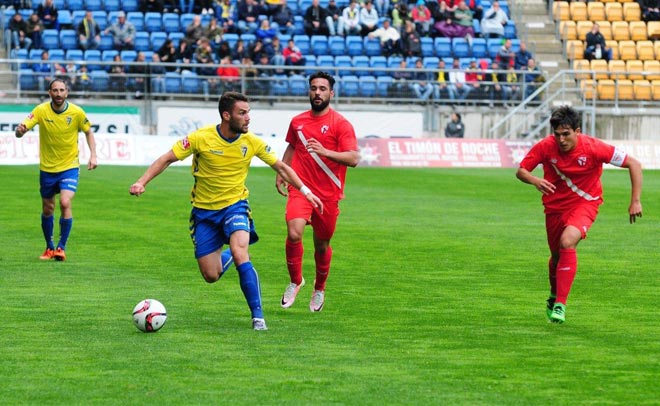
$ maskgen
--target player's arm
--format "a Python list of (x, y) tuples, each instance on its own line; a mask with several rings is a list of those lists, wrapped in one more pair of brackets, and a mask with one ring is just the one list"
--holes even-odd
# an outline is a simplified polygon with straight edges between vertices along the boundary
[(313, 138), (309, 138), (307, 145), (307, 151), (316, 153), (318, 155), (329, 159), (340, 164), (351, 167), (356, 167), (360, 159), (359, 151), (344, 151), (340, 152), (327, 149), (317, 140)]
[(271, 167), (277, 172), (278, 176), (282, 178), (287, 182), (291, 184), (295, 187), (305, 196), (307, 200), (311, 202), (315, 208), (318, 208), (319, 212), (323, 213), (323, 205), (320, 199), (315, 195), (311, 191), (307, 186), (305, 186), (295, 171), (288, 165), (281, 160), (277, 160)]
[(522, 167), (519, 167), (516, 173), (517, 178), (523, 182), (534, 186), (538, 190), (545, 195), (554, 193), (556, 186), (552, 183), (543, 178), (540, 178), (532, 174), (533, 173)]
[(88, 170), (93, 170), (98, 166), (96, 150), (96, 146), (95, 137), (91, 126), (85, 133), (88, 146), (90, 150), (90, 158), (88, 164)]
[(138, 196), (145, 192), (146, 185), (154, 178), (164, 171), (170, 165), (179, 160), (171, 149), (164, 154), (155, 160), (140, 178), (130, 187), (129, 191), (131, 195)]
[[(283, 196), (288, 196), (286, 185), (287, 187), (287, 182), (278, 172), (276, 176), (276, 188), (278, 192)], [(291, 165), (292, 160), (294, 152), (294, 148), (290, 143), (286, 149), (282, 158), (282, 162), (289, 166)]]
[(15, 134), (16, 138), (20, 138), (29, 130), (27, 126), (23, 123), (20, 123), (17, 127), (15, 131)]
[(640, 162), (629, 154), (622, 166), (623, 167), (628, 169), (630, 175), (631, 185), (631, 199), (629, 207), (629, 215), (631, 224), (635, 222), (637, 217), (642, 217), (642, 211), (641, 196), (643, 179), (642, 166)]

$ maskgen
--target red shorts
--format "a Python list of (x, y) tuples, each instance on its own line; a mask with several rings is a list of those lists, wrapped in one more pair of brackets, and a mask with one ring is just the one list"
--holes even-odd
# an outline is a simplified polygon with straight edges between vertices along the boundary
[(290, 191), (289, 197), (287, 201), (285, 217), (287, 222), (293, 219), (300, 218), (307, 220), (307, 224), (311, 224), (317, 238), (324, 240), (330, 240), (335, 232), (336, 224), (339, 214), (339, 208), (338, 201), (323, 201), (323, 214), (319, 213), (305, 197), (297, 191)]
[(598, 205), (581, 205), (562, 213), (546, 213), (546, 227), (548, 244), (551, 252), (558, 252), (560, 245), (560, 238), (565, 228), (570, 225), (575, 227), (580, 230), (582, 239), (586, 239), (587, 232), (595, 220), (599, 209)]

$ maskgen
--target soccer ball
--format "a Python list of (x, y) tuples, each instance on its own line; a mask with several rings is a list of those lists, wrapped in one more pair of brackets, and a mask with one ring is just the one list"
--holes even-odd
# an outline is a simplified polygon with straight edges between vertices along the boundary
[(133, 310), (132, 317), (133, 315), (133, 322), (138, 329), (144, 332), (155, 332), (162, 328), (166, 321), (167, 317), (166, 309), (162, 303), (154, 299), (145, 299), (138, 303)]

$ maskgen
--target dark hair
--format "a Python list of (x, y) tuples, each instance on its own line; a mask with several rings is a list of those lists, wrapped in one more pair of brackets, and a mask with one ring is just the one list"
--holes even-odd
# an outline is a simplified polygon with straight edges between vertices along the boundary
[(218, 110), (221, 117), (223, 112), (230, 112), (233, 108), (237, 101), (248, 102), (248, 98), (243, 94), (238, 92), (228, 91), (223, 93), (219, 100), (218, 105)]
[(565, 105), (557, 108), (552, 112), (550, 119), (550, 124), (553, 130), (562, 127), (568, 127), (574, 130), (580, 127), (580, 123), (581, 119), (580, 114), (576, 110), (569, 106)]
[(326, 72), (322, 71), (318, 71), (309, 76), (309, 82), (310, 86), (313, 80), (318, 78), (325, 79), (329, 82), (330, 88), (332, 90), (333, 90), (335, 82), (335, 81), (334, 77), (330, 74)]
[(461, 117), (462, 118), (460, 113), (456, 112), (455, 113), (455, 114), (458, 119), (458, 121), (461, 121)]
[(61, 78), (55, 78), (49, 82), (48, 89), (49, 91), (52, 90), (52, 86), (55, 82), (59, 82), (63, 83), (66, 90), (68, 90), (68, 85), (67, 81)]

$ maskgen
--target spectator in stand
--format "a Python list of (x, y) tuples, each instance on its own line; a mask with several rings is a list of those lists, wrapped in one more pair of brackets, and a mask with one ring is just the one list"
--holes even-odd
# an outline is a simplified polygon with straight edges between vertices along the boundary
[[(238, 39), (235, 44), (233, 48), (231, 53), (231, 57), (233, 61), (241, 61), (246, 58), (250, 58), (250, 53), (248, 47), (247, 48), (243, 39)], [(218, 58), (219, 61), (223, 58)], [(227, 55), (223, 55), (223, 57), (225, 56)]]
[(261, 5), (254, 0), (245, 0), (238, 3), (238, 20), (237, 24), (240, 33), (254, 33), (258, 27), (259, 16), (266, 13), (262, 11)]
[(287, 0), (280, 0), (280, 2), (273, 10), (271, 17), (270, 16), (273, 27), (277, 26), (277, 30), (281, 33), (289, 35), (294, 35), (295, 30), (294, 19), (294, 14), (291, 8), (287, 4)]
[(505, 12), (500, 7), (498, 0), (494, 0), (491, 5), (491, 8), (485, 12), (481, 22), (481, 35), (485, 38), (500, 38), (504, 36), (504, 26), (508, 23), (508, 18)]
[(525, 69), (528, 65), (528, 60), (533, 58), (532, 54), (526, 49), (526, 44), (521, 41), (519, 50), (515, 54), (514, 62), (514, 66), (516, 70), (520, 70)]
[(338, 31), (341, 36), (355, 35), (359, 35), (361, 30), (360, 19), (360, 12), (359, 5), (357, 0), (351, 0), (348, 6), (343, 9), (341, 18), (339, 22), (339, 26)]
[(109, 88), (114, 92), (123, 92), (126, 90), (127, 74), (125, 66), (125, 61), (122, 60), (120, 53), (114, 56), (112, 65), (110, 66), (109, 77), (110, 75), (109, 84)]
[(373, 5), (372, 1), (368, 0), (365, 4), (360, 10), (360, 17), (361, 35), (365, 36), (376, 29), (378, 26), (379, 21), (379, 17), (377, 12)]
[(259, 55), (262, 53), (268, 53), (268, 51), (265, 47), (262, 40), (261, 39), (257, 39), (250, 44), (249, 44), (248, 48), (250, 57), (254, 62), (258, 61)]
[(43, 49), (42, 40), (42, 35), (44, 28), (43, 24), (37, 13), (35, 11), (28, 19), (26, 23), (27, 27), (26, 36), (32, 40), (32, 48), (37, 49)]
[(473, 88), (466, 83), (466, 75), (465, 70), (461, 69), (460, 62), (459, 58), (455, 57), (453, 60), (452, 69), (449, 73), (449, 79), (450, 83), (451, 91), (455, 96), (455, 100), (466, 100), (470, 94), (472, 89)]
[(329, 0), (328, 4), (326, 9), (328, 13), (327, 22), (328, 28), (331, 36), (342, 35), (339, 30), (340, 22), (342, 15), (343, 10), (338, 7), (335, 0)]
[(436, 22), (434, 26), (435, 29), (441, 36), (451, 38), (465, 38), (469, 41), (474, 37), (473, 20), (472, 14), (464, 1), (461, 1), (453, 13), (453, 18), (451, 12), (448, 11), (446, 3), (442, 2), (440, 4), (440, 10), (446, 10), (443, 15), (449, 15), (446, 19)]
[(471, 88), (470, 95), (474, 98), (478, 99), (482, 99), (487, 96), (484, 92), (482, 87), (482, 83), (484, 79), (483, 73), (478, 66), (476, 59), (472, 59), (466, 71), (465, 76), (466, 85)]
[(209, 39), (203, 36), (198, 42), (198, 44), (194, 52), (194, 63), (203, 64), (213, 63), (214, 61), (213, 56), (214, 52), (211, 46)]
[(52, 0), (44, 0), (44, 2), (38, 6), (36, 11), (38, 15), (42, 21), (44, 29), (58, 29), (59, 31), (58, 11)]
[(123, 11), (119, 11), (117, 15), (117, 21), (104, 31), (105, 34), (111, 33), (113, 37), (113, 46), (115, 50), (130, 50), (134, 49), (134, 39), (136, 31), (135, 26), (130, 22), (126, 20), (126, 16)]
[[(283, 54), (284, 48), (281, 42), (279, 37), (274, 37), (270, 45), (269, 43), (265, 48), (267, 49), (267, 54), (270, 59), (270, 64), (277, 66), (283, 66), (287, 63)], [(277, 73), (282, 73), (282, 71)]]
[(228, 91), (239, 91), (241, 87), (241, 77), (240, 70), (234, 66), (230, 57), (226, 57), (220, 62), (220, 66), (217, 68), (216, 73), (220, 79), (221, 89), (221, 93)]
[(204, 28), (204, 37), (208, 38), (213, 48), (216, 49), (223, 39), (223, 28), (218, 25), (218, 21), (216, 17), (212, 17), (209, 21), (208, 25)]
[(44, 91), (48, 86), (51, 80), (55, 78), (54, 74), (53, 65), (49, 61), (49, 54), (47, 50), (45, 50), (41, 53), (41, 57), (39, 62), (33, 65), (33, 69), (37, 75), (35, 75), (41, 79), (38, 79), (39, 90)]
[(164, 12), (164, 6), (162, 0), (139, 0), (139, 11), (143, 13), (151, 12), (162, 13)]
[(605, 39), (599, 29), (599, 24), (594, 21), (591, 31), (586, 34), (586, 45), (584, 53), (584, 58), (590, 61), (593, 59), (603, 59), (608, 62), (612, 57), (612, 52), (611, 48), (607, 47)]
[[(219, 45), (215, 51), (216, 55), (215, 59), (219, 61), (223, 59), (228, 56), (233, 58), (233, 51), (230, 46), (229, 42), (225, 41), (222, 41)], [(249, 48), (248, 51), (249, 53)]]
[(225, 33), (240, 33), (237, 24), (238, 18), (238, 12), (235, 3), (230, 0), (222, 0), (220, 4), (216, 5), (215, 11), (215, 15), (218, 16), (219, 24), (223, 29)]
[(390, 0), (370, 0), (374, 2), (374, 5), (379, 16), (384, 17), (385, 17), (391, 14), (390, 13), (391, 4)]
[[(190, 64), (193, 58), (194, 54), (194, 50), (192, 45), (190, 45), (186, 40), (181, 40), (178, 47), (177, 52), (177, 62), (181, 63), (184, 65)], [(176, 68), (179, 70), (181, 68)]]
[(92, 11), (87, 10), (83, 19), (78, 25), (77, 30), (79, 41), (79, 45), (82, 50), (97, 49), (100, 43), (100, 35), (101, 31), (97, 23), (93, 17)]
[(187, 42), (189, 47), (194, 47), (197, 43), (204, 35), (205, 29), (201, 22), (201, 15), (194, 15), (192, 20), (188, 26), (186, 27), (185, 34), (183, 41)]
[(21, 14), (17, 10), (10, 20), (8, 24), (8, 28), (11, 34), (10, 46), (14, 49), (27, 49), (29, 50), (32, 44), (32, 40), (28, 37), (27, 32), (28, 27), (26, 22)]
[(158, 53), (152, 53), (152, 62), (149, 66), (150, 72), (150, 91), (157, 94), (164, 92), (164, 77), (166, 72), (166, 68), (162, 65), (160, 57)]
[(507, 79), (506, 72), (501, 69), (497, 61), (492, 61), (490, 72), (486, 76), (486, 78), (489, 96), (491, 101), (490, 105), (492, 108), (493, 104), (492, 101), (497, 100), (501, 100), (506, 106), (506, 102), (509, 100), (510, 94), (510, 88), (506, 84)]
[(306, 60), (303, 56), (299, 48), (295, 45), (295, 41), (291, 38), (288, 42), (288, 46), (284, 49), (282, 53), (285, 59), (285, 65), (301, 66), (305, 66)]
[(428, 101), (434, 90), (433, 86), (430, 82), (429, 73), (424, 70), (423, 62), (422, 59), (417, 59), (415, 63), (415, 71), (413, 77), (412, 89), (416, 96), (419, 100)]
[(638, 0), (641, 10), (642, 18), (645, 22), (654, 21), (660, 21), (660, 0)]
[(215, 12), (214, 9), (214, 0), (194, 0), (193, 13), (196, 13), (204, 15), (209, 15), (213, 16)]
[(405, 24), (405, 29), (402, 34), (401, 43), (402, 52), (405, 57), (412, 57), (410, 56), (420, 57), (422, 56), (421, 47), (421, 40), (418, 32), (416, 31), (414, 23), (410, 20), (407, 20)]
[(151, 82), (148, 80), (149, 74), (149, 70), (146, 61), (146, 55), (142, 52), (138, 52), (136, 58), (135, 62), (128, 67), (128, 79), (127, 86), (129, 91), (134, 92), (134, 99), (143, 99), (145, 93), (150, 93)]
[(392, 13), (392, 26), (401, 32), (405, 29), (405, 22), (410, 19), (409, 10), (406, 1), (399, 0), (394, 6)]
[(520, 101), (520, 86), (517, 74), (513, 66), (509, 66), (506, 73), (506, 85), (509, 89), (509, 100), (514, 101)]
[(401, 58), (398, 69), (393, 73), (393, 81), (392, 86), (390, 90), (390, 95), (397, 98), (408, 98), (412, 97), (412, 82), (414, 79), (414, 75), (413, 71), (408, 68), (407, 63), (405, 58)]
[(411, 13), (411, 18), (415, 25), (415, 28), (420, 35), (421, 36), (425, 37), (429, 35), (432, 21), (432, 17), (431, 12), (427, 6), (425, 0), (417, 0), (416, 5), (413, 9)]
[(329, 30), (327, 22), (327, 17), (329, 17), (327, 10), (321, 6), (319, 0), (312, 0), (312, 4), (306, 10), (303, 18), (304, 30), (307, 36), (316, 35), (322, 35), (329, 36)]
[(450, 119), (445, 128), (444, 133), (446, 138), (463, 138), (464, 136), (465, 128), (460, 114), (456, 112), (452, 112)]
[(179, 10), (180, 5), (178, 0), (164, 0), (162, 1), (163, 9), (162, 13), (175, 13), (180, 14), (180, 8)]
[[(161, 46), (156, 53), (159, 57), (159, 62), (164, 63), (171, 64), (176, 63), (179, 58), (178, 51), (173, 42), (171, 38), (167, 38)], [(174, 65), (169, 65), (162, 67), (168, 72), (173, 72), (177, 70), (177, 67)]]
[(379, 39), (381, 45), (382, 53), (384, 56), (388, 57), (394, 54), (401, 54), (400, 34), (398, 30), (391, 26), (391, 20), (387, 18), (382, 21), (382, 26), (374, 31), (368, 34), (368, 38), (375, 38)]
[[(524, 72), (523, 80), (525, 85), (524, 98), (527, 98), (538, 89), (543, 81), (544, 80), (540, 70), (537, 67), (533, 58), (528, 59), (528, 65)], [(538, 96), (534, 99), (538, 100)]]
[(472, 13), (474, 20), (479, 21), (481, 21), (483, 14), (483, 8), (481, 2), (481, 0), (467, 0), (467, 3), (468, 7)]
[(445, 99), (454, 100), (455, 98), (452, 87), (450, 83), (449, 74), (446, 70), (446, 66), (444, 59), (440, 58), (438, 62), (438, 68), (435, 80), (434, 87), (434, 99), (437, 100)]
[(255, 32), (255, 37), (261, 39), (264, 44), (269, 44), (272, 40), (278, 33), (278, 31), (271, 27), (269, 19), (263, 19), (260, 23), (259, 28)]
[(91, 79), (89, 75), (88, 68), (85, 62), (81, 62), (79, 67), (76, 73), (75, 90), (82, 92), (88, 92), (91, 86)]
[(241, 65), (244, 65), (243, 69), (244, 75), (246, 82), (246, 92), (247, 94), (263, 96), (268, 94), (268, 88), (265, 86), (267, 82), (263, 82), (259, 77), (259, 71), (252, 60), (248, 56), (241, 61)]
[(506, 69), (510, 66), (514, 66), (515, 60), (515, 54), (512, 49), (512, 43), (511, 39), (506, 39), (503, 44), (498, 51), (496, 56), (496, 60), (502, 69)]
[(192, 14), (194, 10), (195, 1), (193, 0), (179, 0), (179, 5), (180, 13), (185, 14)]

